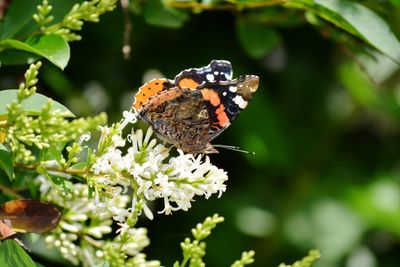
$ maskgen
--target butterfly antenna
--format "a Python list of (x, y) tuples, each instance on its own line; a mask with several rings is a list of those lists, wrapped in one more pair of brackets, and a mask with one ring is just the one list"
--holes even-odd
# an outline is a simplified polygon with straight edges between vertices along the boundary
[(227, 145), (217, 144), (212, 146), (226, 149), (239, 152), (247, 154), (255, 155), (255, 152), (243, 150), (236, 146)]

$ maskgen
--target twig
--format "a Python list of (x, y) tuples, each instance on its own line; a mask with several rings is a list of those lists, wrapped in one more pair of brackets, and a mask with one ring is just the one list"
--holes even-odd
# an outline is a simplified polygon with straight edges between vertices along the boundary
[(205, 10), (234, 10), (253, 9), (272, 6), (281, 5), (287, 2), (287, 0), (273, 0), (261, 2), (253, 2), (243, 3), (237, 2), (228, 3), (230, 2), (215, 4), (207, 4), (195, 2), (183, 1), (172, 1), (168, 0), (164, 1), (165, 5), (173, 8), (184, 9), (190, 9), (198, 11)]
[(123, 11), (124, 19), (124, 23), (123, 42), (122, 51), (124, 59), (127, 60), (130, 58), (131, 50), (130, 39), (131, 41), (131, 34), (132, 24), (130, 19), (129, 4), (129, 0), (121, 0), (121, 4)]
[(23, 199), (24, 197), (16, 192), (16, 191), (2, 184), (0, 184), (0, 190), (4, 192), (5, 193), (7, 193), (14, 196), (18, 199)]
[[(52, 171), (69, 174), (78, 175), (82, 175), (89, 174), (89, 173), (86, 169), (82, 170), (78, 169), (63, 169), (52, 167), (46, 167), (47, 172), (48, 171)], [(17, 163), (16, 162), (15, 167), (24, 169), (35, 170), (40, 165), (38, 164), (30, 164), (32, 165), (26, 164)]]

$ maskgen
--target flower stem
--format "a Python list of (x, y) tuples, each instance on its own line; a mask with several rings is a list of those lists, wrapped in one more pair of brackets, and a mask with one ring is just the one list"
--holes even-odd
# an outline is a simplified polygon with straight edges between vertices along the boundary
[(205, 4), (197, 2), (192, 2), (170, 1), (165, 1), (165, 5), (174, 8), (182, 9), (203, 10), (232, 10), (253, 9), (286, 4), (287, 0), (272, 0), (260, 2), (239, 3), (235, 1), (223, 3), (217, 4)]
[(189, 259), (189, 257), (187, 256), (185, 257), (183, 258), (185, 259), (183, 259), (181, 264), (180, 267), (184, 267), (188, 261)]
[[(64, 173), (68, 174), (79, 175), (86, 175), (91, 173), (86, 169), (80, 170), (82, 169), (63, 169), (52, 167), (45, 167), (47, 171), (52, 171)], [(18, 168), (33, 170), (37, 170), (35, 169), (40, 165), (38, 164), (26, 164), (16, 163), (14, 166)]]
[(7, 187), (7, 186), (0, 184), (0, 191), (4, 191), (2, 192), (12, 195), (18, 199), (23, 199), (24, 197), (16, 192), (15, 190)]

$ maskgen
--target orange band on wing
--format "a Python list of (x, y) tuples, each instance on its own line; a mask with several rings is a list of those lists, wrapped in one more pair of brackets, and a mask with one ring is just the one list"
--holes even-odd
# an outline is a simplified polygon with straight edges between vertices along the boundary
[(179, 87), (182, 88), (187, 88), (194, 89), (198, 87), (199, 85), (199, 83), (190, 78), (183, 78), (183, 79), (179, 81)]
[(169, 81), (165, 79), (154, 79), (145, 84), (139, 88), (138, 92), (135, 97), (135, 101), (134, 106), (137, 111), (141, 108), (140, 107), (148, 101), (148, 99), (157, 93), (165, 89), (165, 83)]
[(215, 111), (217, 115), (218, 122), (217, 124), (221, 127), (225, 127), (230, 124), (227, 114), (226, 114), (224, 105), (221, 104)]
[(203, 96), (204, 99), (210, 101), (211, 104), (216, 107), (216, 106), (220, 105), (220, 98), (217, 92), (211, 89), (210, 89), (204, 88), (206, 89), (202, 89), (201, 92)]

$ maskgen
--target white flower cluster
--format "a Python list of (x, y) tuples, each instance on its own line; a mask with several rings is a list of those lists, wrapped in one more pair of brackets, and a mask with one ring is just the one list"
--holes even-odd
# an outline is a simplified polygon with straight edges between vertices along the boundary
[[(113, 240), (105, 239), (105, 235), (112, 232), (112, 225), (113, 221), (111, 216), (104, 213), (99, 216), (93, 214), (92, 210), (95, 205), (95, 199), (89, 197), (87, 185), (78, 183), (74, 184), (72, 193), (68, 195), (61, 195), (58, 190), (53, 188), (47, 178), (38, 175), (37, 180), (41, 184), (40, 189), (43, 201), (51, 202), (64, 208), (64, 210), (58, 227), (45, 236), (45, 243), (50, 247), (54, 246), (58, 249), (63, 257), (76, 265), (82, 262), (84, 266), (96, 266), (103, 263), (107, 260), (114, 262), (119, 259), (112, 259), (115, 253), (123, 254), (125, 257), (120, 257), (125, 262), (135, 262), (140, 261), (143, 266), (159, 266), (159, 261), (146, 261), (145, 256), (141, 251), (151, 243), (147, 235), (147, 229), (143, 228), (139, 228), (125, 227)], [(116, 197), (114, 203), (118, 203), (117, 207), (125, 207), (128, 203), (129, 197), (122, 195)], [(121, 248), (119, 251), (114, 248)]]
[[(228, 178), (226, 172), (211, 164), (208, 156), (200, 155), (196, 157), (178, 150), (179, 155), (175, 157), (170, 156), (169, 149), (161, 144), (157, 144), (156, 139), (151, 139), (153, 131), (150, 127), (143, 138), (143, 130), (137, 130), (128, 135), (127, 140), (130, 146), (124, 154), (123, 150), (127, 142), (118, 134), (111, 136), (111, 144), (106, 152), (98, 158), (96, 162), (91, 168), (96, 177), (93, 182), (96, 193), (97, 204), (97, 212), (105, 209), (114, 214), (114, 219), (122, 222), (135, 210), (135, 205), (140, 199), (144, 213), (152, 220), (153, 215), (145, 202), (162, 199), (164, 203), (164, 209), (158, 213), (171, 214), (172, 211), (181, 210), (188, 211), (196, 194), (208, 198), (217, 192), (219, 197), (227, 189), (224, 183)], [(115, 196), (128, 193), (132, 194), (132, 206), (127, 209), (118, 209), (112, 202)], [(103, 128), (103, 134), (110, 134), (110, 128)]]
[[(146, 228), (134, 228), (141, 211), (150, 219), (153, 219), (153, 213), (148, 206), (150, 202), (160, 199), (164, 201), (164, 207), (159, 213), (171, 214), (172, 211), (181, 210), (187, 211), (191, 207), (191, 203), (196, 195), (208, 198), (213, 194), (220, 196), (226, 189), (225, 183), (228, 178), (226, 172), (211, 164), (208, 156), (185, 154), (178, 149), (178, 156), (171, 156), (169, 148), (157, 143), (156, 139), (152, 138), (153, 131), (150, 127), (144, 135), (142, 130), (137, 130), (128, 135), (126, 139), (122, 137), (122, 131), (128, 123), (136, 122), (136, 113), (124, 112), (124, 120), (119, 124), (108, 127), (101, 127), (101, 135), (97, 149), (92, 155), (96, 157), (90, 169), (81, 175), (87, 179), (87, 184), (74, 183), (72, 193), (64, 195), (43, 176), (36, 178), (40, 184), (40, 189), (42, 200), (53, 203), (65, 209), (62, 214), (59, 226), (50, 233), (45, 240), (49, 245), (57, 247), (65, 258), (75, 264), (81, 263), (85, 266), (95, 266), (103, 262), (107, 262), (114, 266), (160, 266), (159, 261), (146, 261), (146, 255), (140, 252), (149, 244)], [(116, 222), (119, 226), (114, 239), (104, 239), (107, 234), (111, 233)], [(87, 140), (82, 137), (78, 145)]]

